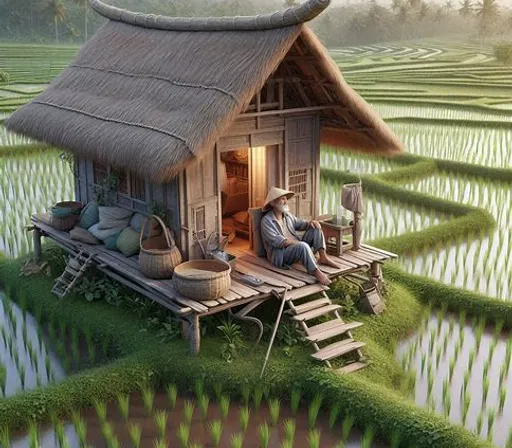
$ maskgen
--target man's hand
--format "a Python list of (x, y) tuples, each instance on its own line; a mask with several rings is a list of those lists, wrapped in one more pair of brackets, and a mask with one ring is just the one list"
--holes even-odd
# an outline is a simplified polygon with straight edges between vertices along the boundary
[(309, 222), (309, 227), (312, 228), (317, 229), (321, 229), (321, 225), (318, 221), (314, 220), (313, 220)]
[(289, 238), (284, 241), (283, 246), (285, 248), (291, 246), (300, 242), (299, 240), (291, 239)]

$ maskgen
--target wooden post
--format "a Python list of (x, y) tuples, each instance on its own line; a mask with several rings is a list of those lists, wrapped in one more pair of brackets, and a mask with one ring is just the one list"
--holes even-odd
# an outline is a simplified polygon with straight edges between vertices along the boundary
[(356, 251), (360, 249), (361, 241), (361, 213), (357, 212), (354, 212), (353, 217), (353, 245), (352, 250)]
[(41, 242), (41, 231), (36, 227), (34, 227), (33, 232), (34, 257), (35, 264), (40, 262), (42, 257)]
[(194, 314), (189, 318), (190, 326), (189, 332), (190, 336), (190, 350), (191, 354), (195, 355), (199, 353), (200, 347), (200, 326), (198, 314)]
[(380, 279), (382, 275), (381, 264), (378, 262), (374, 262), (371, 264), (371, 268), (372, 276)]
[(190, 326), (189, 322), (187, 320), (183, 319), (182, 321), (181, 319), (181, 335), (183, 340), (189, 340), (189, 336)]
[(383, 279), (381, 263), (377, 262), (373, 262), (371, 265), (371, 274), (374, 281), (378, 287), (378, 288), (382, 288), (383, 283)]

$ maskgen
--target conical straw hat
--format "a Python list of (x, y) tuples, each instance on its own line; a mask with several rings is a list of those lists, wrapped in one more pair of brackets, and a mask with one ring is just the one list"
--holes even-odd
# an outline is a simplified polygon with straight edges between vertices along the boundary
[(283, 196), (285, 196), (289, 199), (294, 196), (294, 192), (286, 190), (275, 187), (271, 187), (268, 193), (264, 203), (263, 210), (266, 211), (270, 209), (270, 202)]

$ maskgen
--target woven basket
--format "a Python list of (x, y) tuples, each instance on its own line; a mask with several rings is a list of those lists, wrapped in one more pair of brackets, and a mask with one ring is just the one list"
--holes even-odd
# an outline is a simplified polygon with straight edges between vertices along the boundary
[(72, 214), (64, 217), (50, 216), (49, 219), (49, 225), (54, 228), (58, 230), (64, 231), (68, 231), (74, 228), (78, 221), (79, 216), (75, 214)]
[(227, 263), (216, 260), (194, 260), (183, 263), (175, 268), (173, 278), (174, 284), (178, 292), (184, 296), (199, 301), (204, 301), (215, 300), (227, 293), (231, 284), (231, 267)]
[(65, 218), (70, 215), (78, 215), (83, 207), (83, 203), (76, 201), (66, 201), (62, 202), (59, 202), (52, 206), (51, 211), (51, 215), (58, 218)]
[(150, 220), (146, 219), (141, 229), (139, 242), (140, 246), (139, 263), (141, 272), (147, 277), (154, 279), (170, 279), (173, 274), (174, 268), (182, 262), (182, 256), (176, 245), (171, 231), (166, 227), (161, 219), (155, 215), (151, 217), (156, 220), (163, 229), (162, 234), (158, 236), (149, 238), (143, 241), (143, 237), (146, 225)]

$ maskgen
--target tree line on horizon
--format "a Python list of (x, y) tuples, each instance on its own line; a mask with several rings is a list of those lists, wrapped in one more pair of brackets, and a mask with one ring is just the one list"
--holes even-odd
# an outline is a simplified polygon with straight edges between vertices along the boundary
[[(459, 34), (472, 35), (482, 40), (495, 37), (502, 38), (512, 29), (512, 11), (501, 6), (497, 0), (447, 0), (442, 4), (421, 0), (393, 0), (389, 7), (384, 6), (376, 0), (366, 0), (359, 4), (334, 6), (310, 23), (326, 46), (334, 47)], [(87, 40), (106, 20), (91, 10), (86, 0), (0, 0), (0, 40), (46, 43), (79, 43)], [(207, 2), (203, 0), (177, 0), (170, 3), (166, 0), (110, 0), (114, 5), (137, 11), (176, 16), (248, 15), (272, 11), (278, 8), (295, 6), (300, 3), (296, 0), (251, 0), (218, 0)]]

